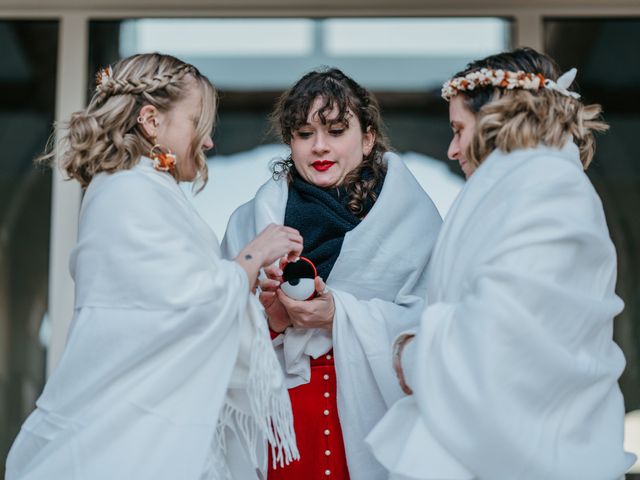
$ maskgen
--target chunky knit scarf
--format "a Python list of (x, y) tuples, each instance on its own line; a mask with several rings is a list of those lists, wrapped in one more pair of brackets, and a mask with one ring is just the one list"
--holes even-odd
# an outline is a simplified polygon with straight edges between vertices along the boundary
[[(315, 264), (319, 276), (326, 281), (340, 252), (345, 234), (353, 229), (361, 222), (361, 218), (350, 212), (347, 205), (349, 200), (346, 188), (342, 187), (324, 189), (311, 184), (305, 180), (293, 169), (293, 180), (290, 185), (285, 214), (284, 224), (299, 230), (304, 239), (303, 256), (307, 257)], [(373, 206), (374, 202), (370, 200), (365, 203), (362, 218), (366, 215)], [(374, 190), (379, 196), (384, 182), (380, 181)], [(362, 177), (368, 178), (372, 175), (369, 169), (363, 169)]]

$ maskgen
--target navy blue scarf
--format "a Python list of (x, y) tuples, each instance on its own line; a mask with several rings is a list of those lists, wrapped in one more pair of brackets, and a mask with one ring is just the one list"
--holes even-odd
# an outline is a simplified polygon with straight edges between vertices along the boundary
[[(340, 253), (345, 234), (357, 226), (362, 219), (350, 212), (347, 206), (349, 200), (345, 187), (324, 189), (306, 182), (292, 166), (292, 174), (293, 180), (289, 187), (288, 198), (285, 213), (284, 224), (297, 229), (304, 238), (304, 247), (302, 255), (310, 259), (315, 265), (319, 276), (326, 281)], [(366, 215), (373, 206), (374, 201), (367, 201), (364, 206), (362, 218)], [(374, 190), (379, 196), (384, 181), (380, 181)], [(371, 172), (363, 169), (363, 177), (370, 176)]]

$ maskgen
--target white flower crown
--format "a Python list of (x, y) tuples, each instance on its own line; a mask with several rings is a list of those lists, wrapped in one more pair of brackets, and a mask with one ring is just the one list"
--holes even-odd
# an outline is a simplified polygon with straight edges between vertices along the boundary
[(541, 88), (544, 88), (556, 91), (563, 95), (578, 99), (580, 98), (580, 94), (568, 90), (568, 88), (574, 81), (577, 71), (574, 67), (559, 77), (557, 81), (545, 79), (543, 75), (538, 73), (537, 74), (520, 71), (515, 72), (498, 69), (498, 70), (483, 68), (461, 77), (456, 77), (445, 82), (442, 87), (441, 94), (446, 101), (450, 101), (458, 92), (471, 91), (477, 88), (490, 87), (504, 88), (508, 90), (519, 89), (536, 91)]

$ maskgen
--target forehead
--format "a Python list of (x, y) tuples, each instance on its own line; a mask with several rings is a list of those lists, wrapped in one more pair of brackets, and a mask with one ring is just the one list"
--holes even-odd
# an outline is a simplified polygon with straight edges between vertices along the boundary
[(346, 110), (342, 112), (337, 103), (333, 100), (318, 96), (314, 100), (309, 109), (306, 121), (308, 123), (328, 123), (336, 121), (344, 121), (354, 116), (354, 115), (350, 108), (346, 105)]
[(464, 96), (462, 94), (458, 94), (452, 98), (449, 104), (449, 118), (451, 123), (471, 123), (475, 122), (475, 115), (466, 105)]

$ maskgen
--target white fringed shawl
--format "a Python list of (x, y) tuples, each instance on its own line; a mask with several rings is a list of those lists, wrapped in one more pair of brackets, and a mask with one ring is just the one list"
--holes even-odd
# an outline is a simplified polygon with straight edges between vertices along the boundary
[[(399, 332), (416, 324), (423, 306), (426, 284), (426, 267), (442, 221), (434, 205), (397, 155), (386, 153), (388, 170), (380, 196), (367, 216), (358, 227), (346, 234), (339, 256), (327, 281), (336, 302), (332, 336), (323, 330), (287, 329), (286, 334), (273, 340), (290, 389), (310, 380), (310, 357), (316, 358), (333, 347), (337, 375), (338, 411), (344, 437), (349, 472), (352, 480), (374, 480), (386, 478), (385, 470), (372, 456), (364, 443), (365, 436), (391, 405), (402, 395), (391, 367), (391, 342)], [(222, 245), (223, 255), (232, 259), (255, 234), (271, 223), (282, 224), (284, 217), (288, 193), (286, 180), (271, 180), (261, 187), (253, 200), (239, 208), (232, 216)]]
[(12, 448), (7, 463), (7, 479), (159, 480), (252, 479), (265, 468), (264, 439), (271, 440), (278, 461), (297, 457), (289, 401), (259, 306), (249, 291), (245, 271), (234, 262), (221, 259), (217, 240), (170, 176), (156, 171), (145, 157), (133, 170), (98, 175), (91, 183), (83, 200), (78, 241), (70, 263), (76, 285), (75, 314), (64, 354)]
[(493, 152), (469, 180), (447, 216), (433, 254), (428, 283), (428, 305), (422, 317), (420, 328), (403, 363), (414, 395), (397, 402), (368, 438), (378, 459), (392, 472), (391, 479), (448, 480), (488, 479), (493, 480), (611, 480), (621, 477), (633, 461), (623, 453), (623, 400), (617, 382), (626, 362), (612, 338), (613, 318), (624, 306), (615, 293), (616, 258), (599, 198), (582, 169), (577, 147), (570, 141), (562, 150), (543, 147), (509, 153)]

